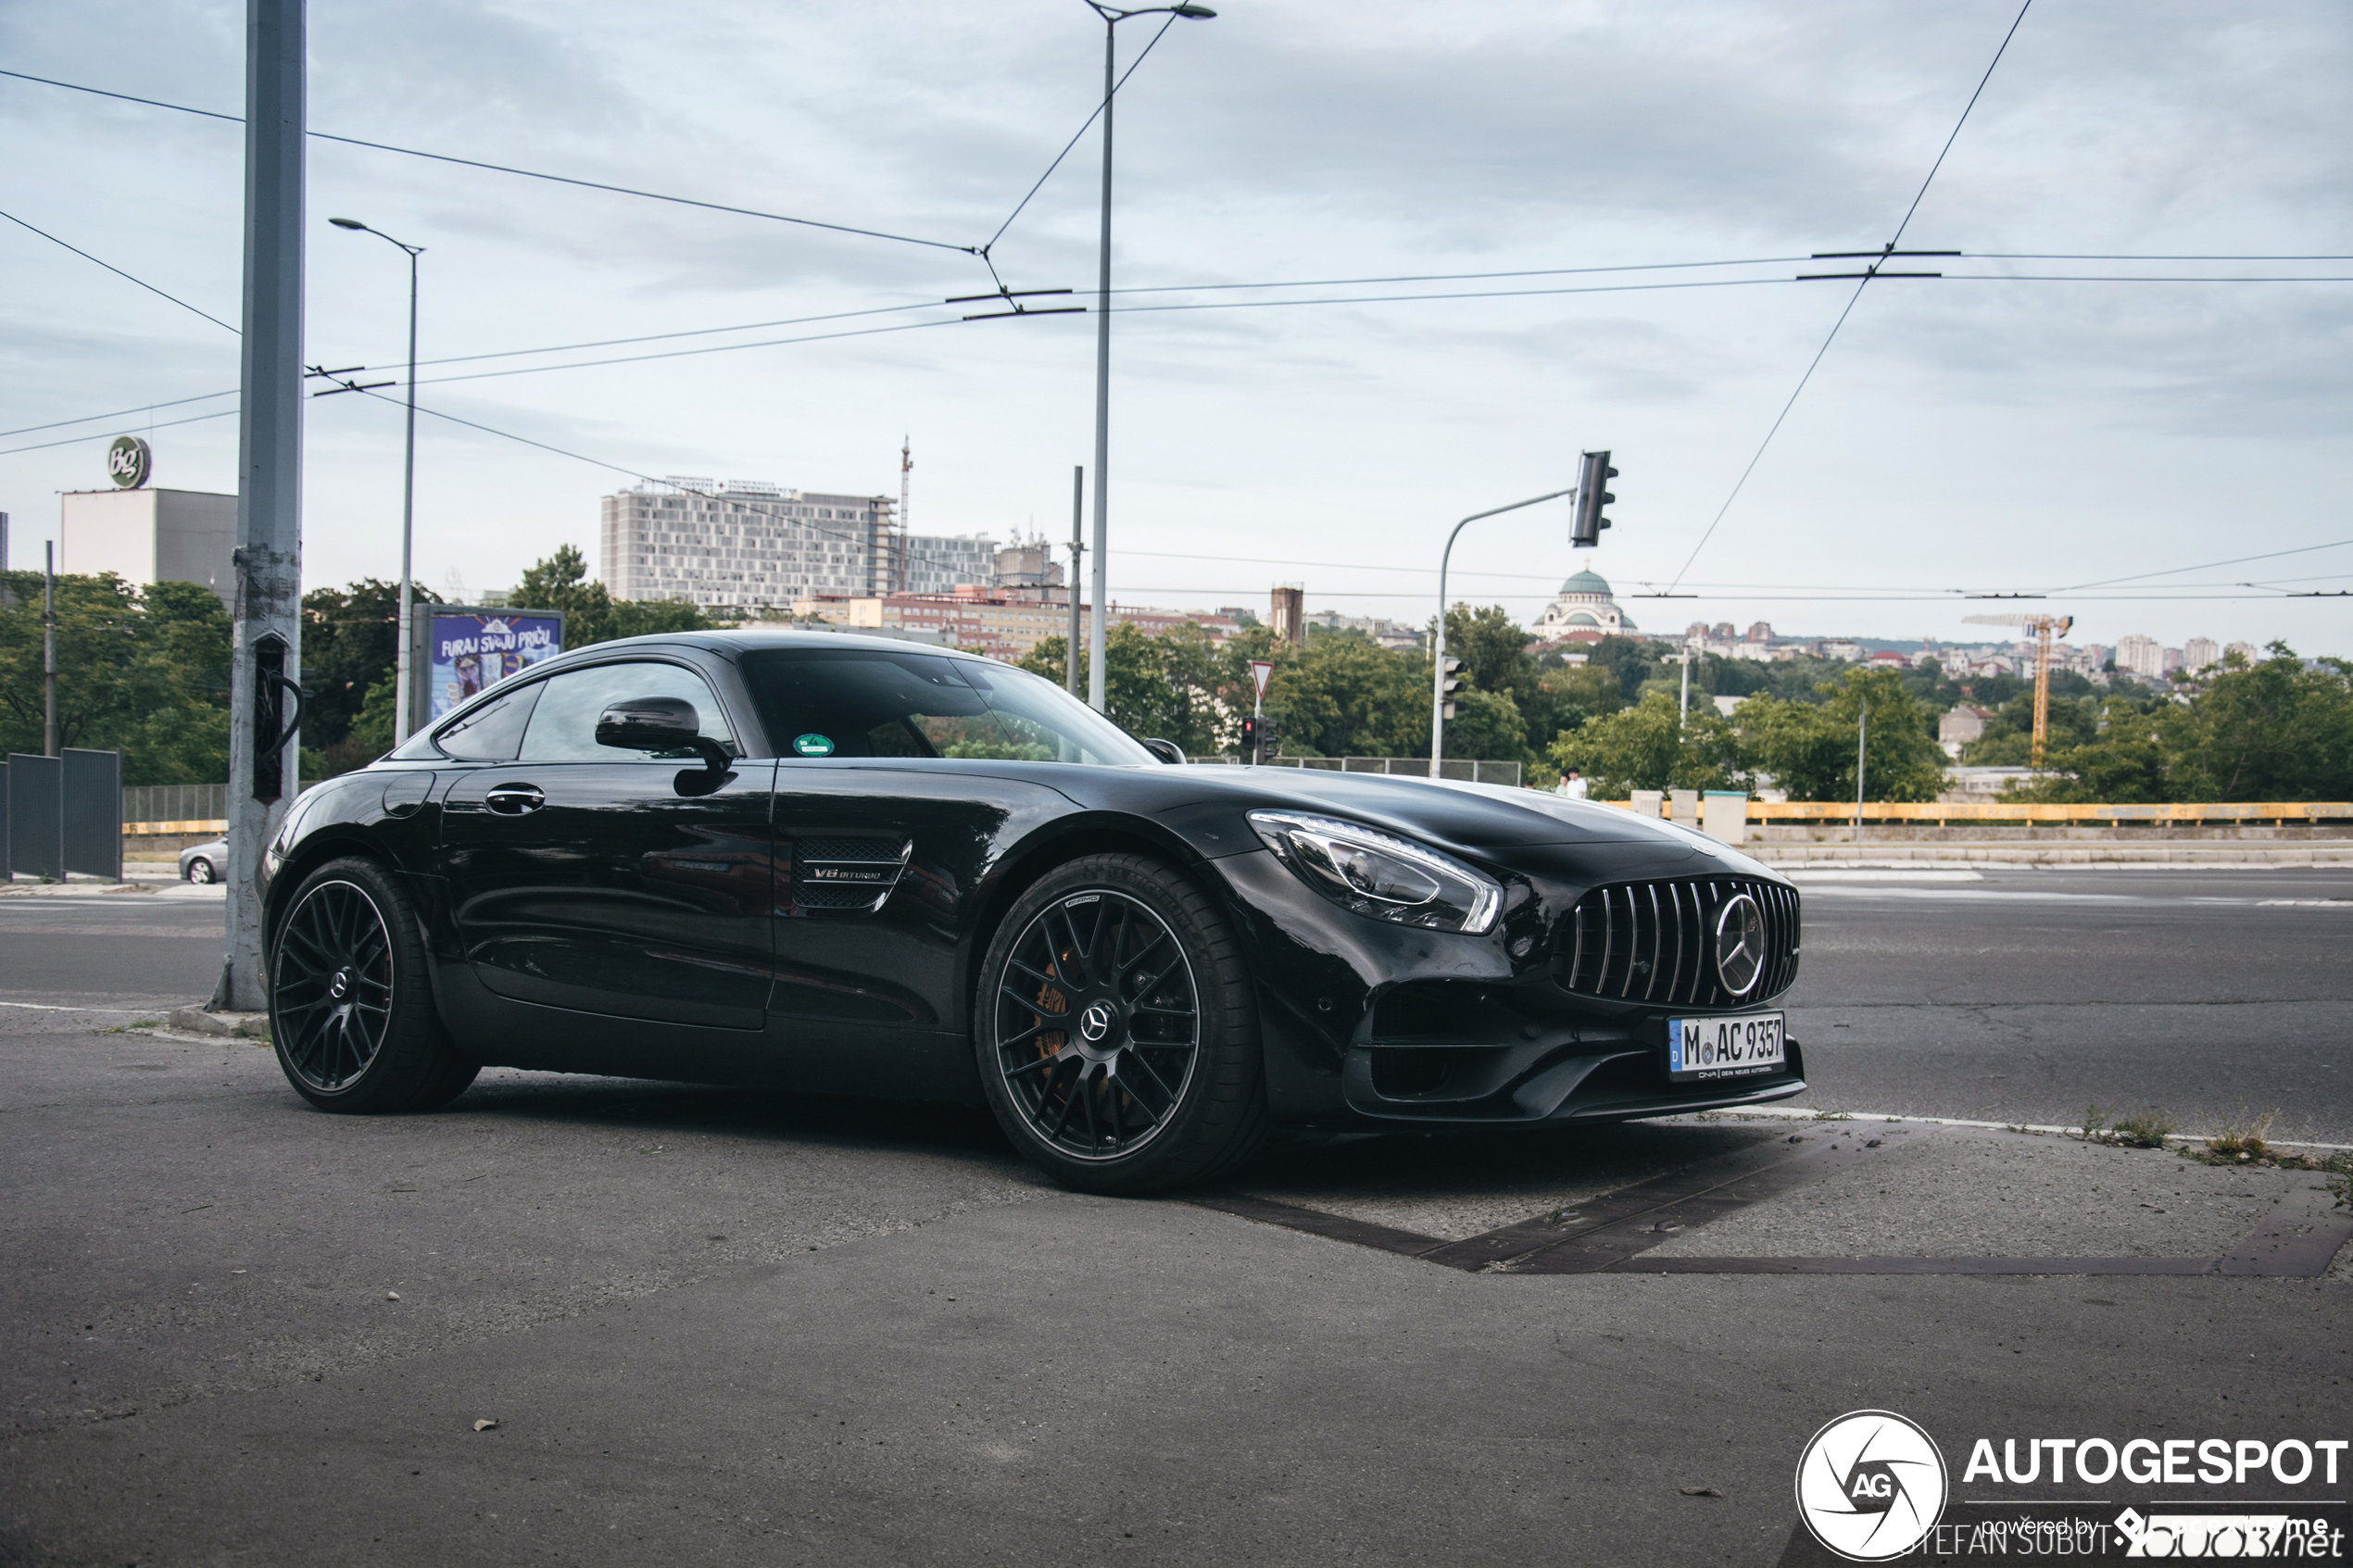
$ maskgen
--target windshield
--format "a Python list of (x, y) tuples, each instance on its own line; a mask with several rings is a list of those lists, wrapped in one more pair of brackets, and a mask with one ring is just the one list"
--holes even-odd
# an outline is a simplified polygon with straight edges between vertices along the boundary
[(763, 649), (746, 655), (741, 667), (778, 753), (786, 759), (837, 757), (968, 758), (1073, 762), (1098, 765), (1157, 765), (1157, 759), (1118, 727), (1050, 682), (1008, 666), (934, 654), (863, 648)]

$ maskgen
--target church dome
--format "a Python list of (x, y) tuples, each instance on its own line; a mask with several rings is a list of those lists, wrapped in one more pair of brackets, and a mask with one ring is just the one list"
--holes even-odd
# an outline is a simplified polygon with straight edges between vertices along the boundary
[(1592, 595), (1605, 598), (1610, 597), (1612, 590), (1606, 580), (1590, 570), (1583, 570), (1567, 579), (1560, 591), (1566, 595)]

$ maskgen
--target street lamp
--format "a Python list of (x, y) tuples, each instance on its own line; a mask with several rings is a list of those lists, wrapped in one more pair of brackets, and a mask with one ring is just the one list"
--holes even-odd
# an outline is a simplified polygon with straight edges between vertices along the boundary
[(392, 734), (396, 746), (407, 738), (410, 726), (411, 699), (412, 547), (415, 433), (415, 382), (417, 338), (418, 279), (417, 257), (424, 247), (409, 245), (353, 218), (330, 218), (331, 224), (348, 231), (373, 233), (402, 250), (409, 258), (410, 275), (403, 508), (396, 658), (396, 708)]
[(1119, 22), (1140, 15), (1164, 14), (1195, 19), (1213, 19), (1217, 13), (1206, 6), (1188, 3), (1125, 10), (1095, 0), (1085, 1), (1106, 22), (1106, 46), (1101, 115), (1103, 131), (1099, 270), (1097, 384), (1095, 442), (1095, 503), (1092, 587), (1093, 605), (1089, 627), (1088, 702), (1100, 711), (1106, 708), (1107, 505), (1109, 378), (1113, 160), (1113, 100), (1115, 88), (1115, 28)]
[(1442, 743), (1447, 678), (1445, 646), (1446, 627), (1446, 581), (1452, 548), (1463, 527), (1469, 522), (1577, 493), (1574, 486), (1466, 517), (1453, 526), (1441, 556), (1438, 613), (1433, 637), (1434, 677), (1430, 738), (1430, 778), (1435, 782), (1441, 777)]

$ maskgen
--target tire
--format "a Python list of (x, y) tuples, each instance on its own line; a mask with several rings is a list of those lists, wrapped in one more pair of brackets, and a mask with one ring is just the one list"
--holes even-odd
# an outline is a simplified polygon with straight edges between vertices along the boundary
[(216, 882), (217, 871), (208, 859), (198, 857), (190, 862), (185, 874), (188, 881), (195, 884), (208, 884)]
[(1267, 1116), (1259, 1030), (1251, 979), (1229, 927), (1214, 902), (1194, 882), (1165, 863), (1139, 854), (1105, 854), (1078, 859), (1049, 872), (1017, 899), (994, 935), (982, 963), (973, 1021), (976, 1063), (993, 1112), (1016, 1148), (1068, 1187), (1105, 1194), (1141, 1194), (1210, 1182), (1248, 1157), (1265, 1136)]
[(272, 1043), (282, 1070), (297, 1093), (317, 1109), (357, 1115), (438, 1109), (464, 1091), (480, 1069), (459, 1053), (435, 1014), (426, 976), (427, 957), (414, 907), (396, 879), (374, 860), (346, 857), (321, 865), (302, 882), (275, 934), (268, 968)]

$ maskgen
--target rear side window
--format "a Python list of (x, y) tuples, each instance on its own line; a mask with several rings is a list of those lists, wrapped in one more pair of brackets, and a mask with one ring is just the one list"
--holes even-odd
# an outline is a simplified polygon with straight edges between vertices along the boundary
[(699, 674), (680, 666), (649, 660), (598, 666), (557, 674), (541, 683), (543, 694), (531, 714), (519, 759), (524, 762), (588, 761), (615, 762), (655, 759), (657, 754), (598, 745), (594, 733), (598, 716), (612, 703), (640, 697), (677, 697), (694, 706), (701, 734), (732, 749), (734, 738), (714, 693)]
[(443, 754), (461, 760), (507, 761), (516, 758), (541, 686), (535, 683), (491, 700), (449, 722), (434, 734), (434, 741)]
[(1050, 683), (1008, 667), (926, 653), (854, 647), (770, 649), (748, 654), (741, 665), (774, 743), (783, 758), (946, 758), (1156, 765), (1156, 759), (1122, 731)]

